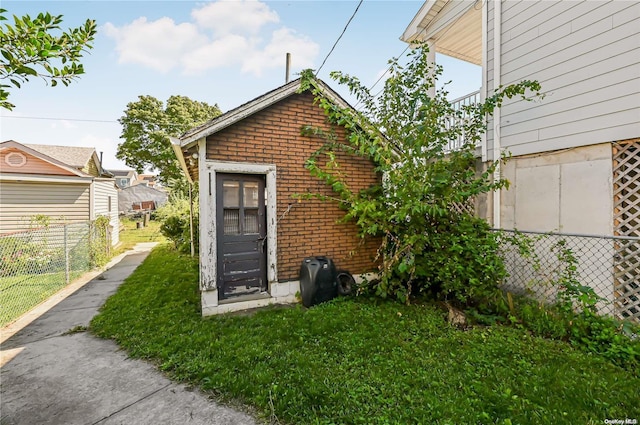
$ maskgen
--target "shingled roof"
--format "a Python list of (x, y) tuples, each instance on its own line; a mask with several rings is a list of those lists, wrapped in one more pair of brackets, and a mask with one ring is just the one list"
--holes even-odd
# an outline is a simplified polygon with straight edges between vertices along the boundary
[(95, 152), (95, 148), (87, 147), (59, 146), (51, 145), (29, 144), (22, 144), (28, 147), (61, 162), (78, 169), (84, 168), (90, 160)]

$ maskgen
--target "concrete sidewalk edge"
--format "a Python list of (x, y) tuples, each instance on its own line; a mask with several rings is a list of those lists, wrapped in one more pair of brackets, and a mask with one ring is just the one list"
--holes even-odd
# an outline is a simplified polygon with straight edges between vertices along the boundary
[(100, 268), (86, 273), (69, 284), (30, 310), (23, 314), (14, 321), (0, 329), (0, 345), (47, 312), (52, 308), (101, 274), (118, 264), (128, 255), (138, 253), (150, 251), (159, 243), (150, 241), (149, 243), (138, 243), (131, 249), (113, 258), (104, 266)]

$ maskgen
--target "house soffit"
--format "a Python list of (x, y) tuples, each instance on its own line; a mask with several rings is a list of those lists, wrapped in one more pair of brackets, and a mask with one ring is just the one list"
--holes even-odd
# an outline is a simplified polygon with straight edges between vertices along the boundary
[(482, 60), (482, 2), (464, 1), (453, 1), (438, 0), (434, 1), (427, 1), (414, 18), (401, 37), (403, 41), (410, 43), (429, 40), (434, 41), (436, 52), (481, 66)]

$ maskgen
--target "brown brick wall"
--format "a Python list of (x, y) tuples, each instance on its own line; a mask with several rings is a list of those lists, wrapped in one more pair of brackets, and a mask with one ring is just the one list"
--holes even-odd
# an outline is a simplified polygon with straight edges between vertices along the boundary
[[(305, 125), (324, 126), (325, 122), (324, 112), (314, 104), (311, 93), (293, 95), (207, 138), (207, 159), (268, 164), (276, 164), (277, 212), (279, 219), (292, 204), (291, 210), (278, 222), (278, 279), (282, 281), (298, 279), (300, 265), (305, 256), (326, 255), (332, 258), (339, 268), (348, 270), (354, 274), (374, 270), (373, 261), (379, 244), (379, 240), (371, 239), (363, 240), (357, 236), (357, 228), (354, 223), (340, 224), (335, 223), (345, 214), (336, 204), (317, 200), (296, 200), (291, 195), (309, 192), (335, 196), (331, 189), (309, 172), (304, 166), (305, 161), (323, 144), (321, 139), (302, 136), (299, 130)], [(350, 156), (340, 161), (350, 187), (355, 190), (367, 188), (379, 181), (373, 170), (373, 165), (366, 159)]]

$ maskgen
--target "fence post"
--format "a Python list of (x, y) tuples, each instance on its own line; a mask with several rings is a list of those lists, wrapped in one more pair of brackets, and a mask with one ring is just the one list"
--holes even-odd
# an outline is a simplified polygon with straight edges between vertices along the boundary
[(69, 272), (70, 270), (70, 263), (68, 245), (68, 225), (64, 224), (64, 242), (65, 264), (65, 278), (66, 284), (69, 284), (70, 280)]

